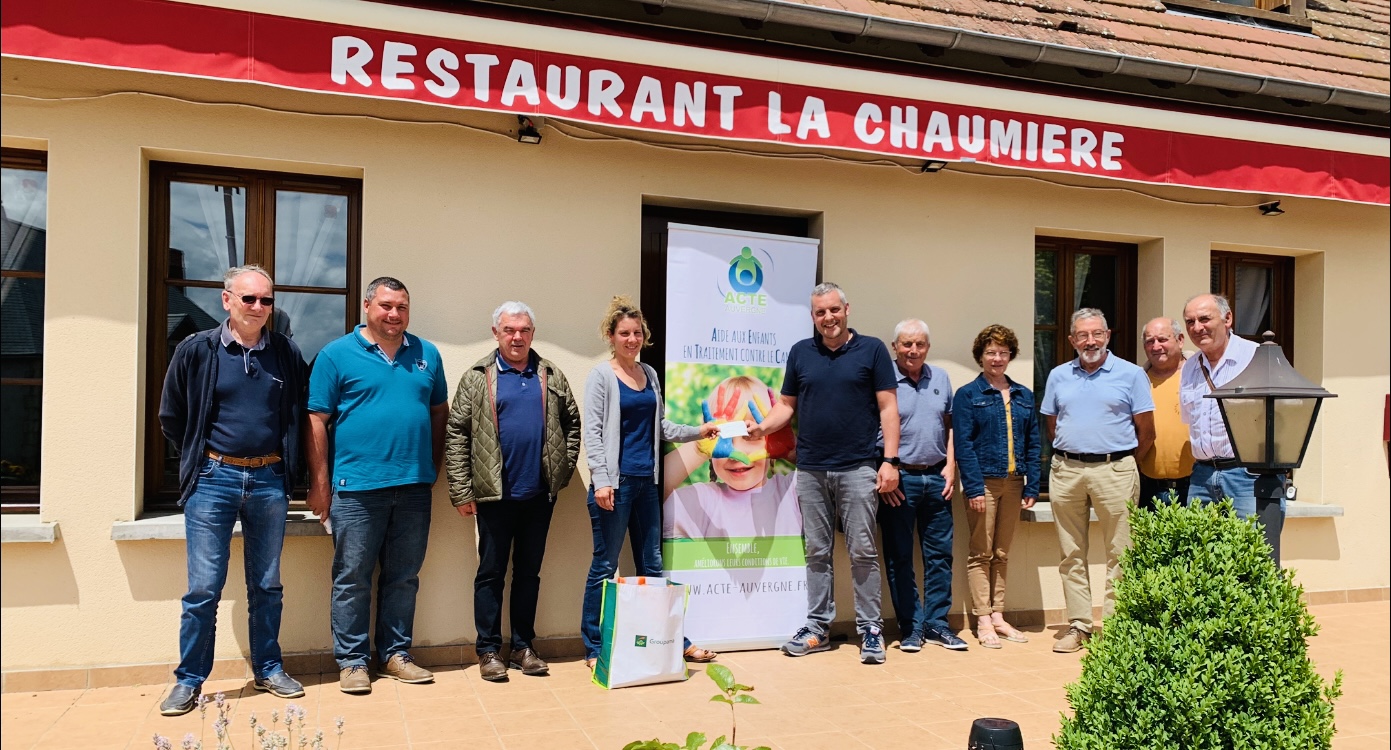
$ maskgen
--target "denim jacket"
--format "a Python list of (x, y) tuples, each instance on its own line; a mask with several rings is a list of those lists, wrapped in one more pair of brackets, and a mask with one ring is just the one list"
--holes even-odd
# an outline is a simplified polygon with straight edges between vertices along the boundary
[[(999, 392), (989, 385), (983, 374), (956, 391), (953, 402), (953, 423), (955, 451), (958, 472), (967, 498), (982, 496), (985, 491), (984, 482), (985, 478), (1001, 478), (1007, 475), (1008, 463), (1004, 401)], [(1037, 497), (1039, 493), (1040, 451), (1037, 410), (1033, 394), (1030, 390), (1010, 379), (1011, 411), (1013, 426), (1016, 471), (1025, 477), (1024, 497)]]

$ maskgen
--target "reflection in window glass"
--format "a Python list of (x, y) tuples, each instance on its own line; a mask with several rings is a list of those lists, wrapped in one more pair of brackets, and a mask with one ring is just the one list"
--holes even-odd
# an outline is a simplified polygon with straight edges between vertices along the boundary
[(189, 287), (170, 287), (168, 291), (167, 336), (168, 354), (171, 358), (178, 344), (190, 335), (219, 326), (229, 315), (222, 306), (221, 289)]
[(276, 231), (275, 236), (276, 282), (282, 285), (301, 286), (342, 287), (346, 285), (348, 236), (348, 200), (346, 196), (280, 190), (276, 192)]
[(290, 293), (277, 291), (275, 329), (291, 336), (300, 349), (306, 362), (311, 362), (324, 345), (344, 334), (345, 296), (332, 294)]
[(1041, 401), (1048, 376), (1053, 367), (1053, 359), (1056, 348), (1056, 341), (1057, 331), (1035, 331), (1035, 337), (1033, 387), (1036, 402)]
[(1050, 251), (1036, 251), (1035, 264), (1035, 325), (1056, 325), (1056, 305), (1057, 283), (1056, 277), (1057, 253)]
[(1269, 267), (1245, 265), (1237, 265), (1235, 272), (1235, 299), (1231, 301), (1234, 308), (1234, 327), (1237, 334), (1249, 338), (1259, 339), (1261, 333), (1272, 328), (1271, 317), (1271, 306), (1274, 293), (1274, 270)]
[(246, 194), (243, 188), (235, 186), (171, 182), (169, 188), (169, 263), (168, 278), (213, 281), (220, 281), (226, 269), (243, 264), (246, 227)]
[(1100, 309), (1107, 317), (1108, 326), (1112, 326), (1116, 321), (1117, 279), (1117, 262), (1115, 256), (1096, 254), (1078, 254), (1075, 258), (1074, 297), (1073, 310), (1089, 307)]
[(47, 176), (45, 171), (7, 166), (0, 170), (0, 271), (0, 385), (0, 485), (6, 506), (36, 510), (41, 461), (42, 391), (44, 332), (46, 241), (46, 196)]

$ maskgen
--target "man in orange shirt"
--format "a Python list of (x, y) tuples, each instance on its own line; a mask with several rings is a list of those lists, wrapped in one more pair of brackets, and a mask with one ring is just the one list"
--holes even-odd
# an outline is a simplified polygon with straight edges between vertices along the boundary
[(1155, 405), (1154, 418), (1156, 436), (1152, 449), (1139, 459), (1140, 485), (1139, 507), (1153, 509), (1156, 500), (1168, 502), (1173, 492), (1179, 503), (1186, 501), (1194, 461), (1192, 453), (1188, 427), (1182, 420), (1179, 395), (1179, 374), (1185, 359), (1182, 348), (1185, 336), (1172, 318), (1160, 317), (1149, 321), (1142, 330), (1143, 347), (1148, 361), (1144, 368), (1148, 376)]

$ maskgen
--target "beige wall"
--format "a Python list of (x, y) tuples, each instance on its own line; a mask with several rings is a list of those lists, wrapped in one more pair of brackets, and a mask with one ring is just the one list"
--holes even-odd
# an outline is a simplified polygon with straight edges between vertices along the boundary
[[(1313, 452), (1316, 465), (1300, 474), (1302, 499), (1346, 506), (1345, 518), (1291, 520), (1285, 534), (1285, 560), (1311, 592), (1388, 586), (1388, 482), (1381, 433), (1383, 399), (1389, 388), (1386, 340), (1360, 332), (1388, 320), (1387, 208), (1287, 198), (1284, 217), (1264, 218), (1254, 209), (1186, 205), (1113, 190), (1093, 190), (948, 170), (932, 176), (894, 167), (667, 150), (628, 142), (579, 141), (549, 129), (540, 147), (456, 126), (276, 112), (241, 106), (209, 106), (133, 94), (57, 102), (23, 99), (137, 90), (290, 109), (457, 122), (500, 132), (510, 117), (8, 60), (4, 62), (3, 131), (6, 145), (46, 144), (50, 161), (42, 517), (61, 524), (60, 542), (3, 546), (3, 670), (166, 662), (176, 659), (179, 599), (184, 590), (184, 546), (178, 541), (112, 542), (111, 524), (140, 514), (146, 290), (146, 170), (151, 157), (363, 177), (363, 276), (400, 276), (414, 292), (413, 331), (440, 344), (450, 382), (490, 347), (486, 315), (503, 298), (527, 299), (539, 315), (537, 347), (578, 382), (606, 353), (593, 331), (609, 294), (639, 290), (639, 221), (644, 200), (737, 205), (812, 215), (824, 241), (824, 276), (848, 289), (856, 328), (885, 337), (903, 316), (924, 317), (935, 332), (931, 356), (960, 385), (976, 374), (968, 348), (974, 332), (992, 321), (1016, 327), (1025, 346), (1013, 374), (1028, 383), (1032, 365), (1033, 237), (1046, 232), (1141, 242), (1139, 317), (1177, 313), (1188, 294), (1206, 289), (1210, 249), (1237, 245), (1297, 256), (1297, 334), (1301, 369), (1341, 396), (1326, 405)], [(471, 643), (474, 528), (452, 510), (440, 485), (416, 624), (418, 645)], [(583, 493), (578, 482), (562, 494), (543, 575), (539, 631), (548, 636), (577, 634), (580, 593), (591, 550)], [(288, 653), (328, 649), (329, 539), (289, 538), (284, 552), (285, 617), (281, 642)], [(1010, 601), (1015, 609), (1061, 608), (1054, 527), (1029, 523), (1016, 541)], [(219, 659), (246, 652), (244, 579), (234, 563), (224, 599)], [(1195, 201), (1257, 202), (1241, 196), (1170, 190), (1164, 195)], [(842, 613), (850, 613), (847, 581), (841, 576)], [(958, 570), (957, 612), (965, 589)]]

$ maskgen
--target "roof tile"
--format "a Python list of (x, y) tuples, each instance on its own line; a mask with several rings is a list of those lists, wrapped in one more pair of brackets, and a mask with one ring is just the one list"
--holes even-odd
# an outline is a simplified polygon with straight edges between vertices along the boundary
[[(1130, 56), (1379, 93), (1391, 90), (1391, 25), (1388, 21), (1389, 0), (1307, 0), (1313, 34), (1286, 31), (1252, 23), (1239, 23), (1168, 10), (1159, 0), (790, 0), (810, 5), (1083, 49), (1100, 50)], [(1077, 31), (1060, 31), (1056, 25), (1065, 19), (1078, 23)]]

